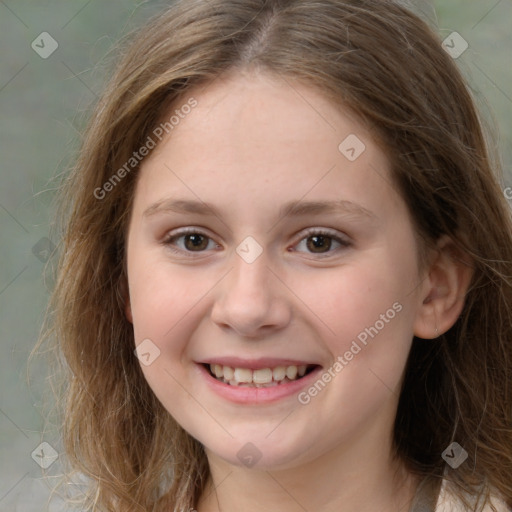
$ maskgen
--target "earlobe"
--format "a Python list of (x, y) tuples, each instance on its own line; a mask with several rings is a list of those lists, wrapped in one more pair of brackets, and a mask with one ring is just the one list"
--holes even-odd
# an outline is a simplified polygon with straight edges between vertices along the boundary
[(414, 324), (414, 335), (420, 338), (429, 339), (435, 338), (447, 331), (454, 325), (461, 313), (464, 305), (465, 299), (473, 274), (473, 270), (467, 256), (457, 249), (450, 237), (443, 235), (438, 241), (436, 254), (429, 268), (425, 283), (422, 301), (419, 306)]

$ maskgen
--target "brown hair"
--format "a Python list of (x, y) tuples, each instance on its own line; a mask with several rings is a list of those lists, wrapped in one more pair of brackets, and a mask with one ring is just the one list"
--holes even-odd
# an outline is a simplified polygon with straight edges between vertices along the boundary
[[(462, 314), (452, 328), (433, 343), (415, 339), (408, 360), (394, 430), (395, 451), (413, 473), (440, 479), (445, 475), (456, 484), (461, 500), (465, 491), (485, 501), (494, 490), (512, 507), (511, 469), (512, 465), (512, 222), (499, 182), (503, 177), (488, 153), (475, 107), (456, 66), (435, 35), (419, 18), (391, 1), (374, 0), (180, 0), (129, 39), (117, 69), (91, 119), (76, 166), (66, 179), (61, 192), (64, 227), (58, 276), (52, 302), (52, 338), (64, 360), (63, 439), (72, 469), (89, 478), (91, 494), (84, 506), (100, 511), (143, 511), (186, 510), (195, 506), (210, 473), (202, 446), (175, 422), (149, 388), (134, 352), (133, 330), (124, 313), (126, 282), (124, 263), (125, 236), (137, 173), (137, 164), (99, 200), (97, 192), (145, 142), (168, 106), (185, 102), (192, 87), (208, 84), (223, 73), (251, 66), (313, 86), (334, 102), (350, 109), (368, 124), (390, 158), (393, 179), (408, 206), (417, 232), (420, 255), (445, 233), (471, 258), (474, 273)], [(469, 460), (455, 471), (447, 467), (440, 453), (455, 440), (469, 453)]]

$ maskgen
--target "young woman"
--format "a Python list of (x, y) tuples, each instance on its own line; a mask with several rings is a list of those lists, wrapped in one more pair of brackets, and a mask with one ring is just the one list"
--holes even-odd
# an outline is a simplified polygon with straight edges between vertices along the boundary
[(94, 511), (345, 511), (506, 510), (512, 507), (512, 288), (512, 230), (510, 214), (500, 186), (501, 176), (488, 153), (475, 108), (458, 70), (434, 33), (416, 16), (393, 2), (378, 0), (179, 0), (132, 38), (91, 120), (77, 165), (62, 188), (64, 235), (54, 302), (54, 339), (63, 356), (66, 382), (63, 434), (71, 469), (88, 478), (89, 490), (80, 506)]

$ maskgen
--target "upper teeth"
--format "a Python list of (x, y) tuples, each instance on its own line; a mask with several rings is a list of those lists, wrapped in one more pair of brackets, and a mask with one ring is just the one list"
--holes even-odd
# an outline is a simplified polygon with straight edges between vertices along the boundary
[(286, 378), (293, 381), (297, 376), (301, 377), (305, 375), (307, 367), (306, 365), (297, 366), (293, 365), (289, 366), (279, 366), (275, 368), (266, 368), (254, 370), (246, 368), (234, 368), (217, 364), (210, 364), (210, 368), (212, 372), (217, 378), (222, 379), (226, 382), (241, 384), (243, 383), (248, 384), (270, 384), (272, 381), (277, 382), (282, 381)]

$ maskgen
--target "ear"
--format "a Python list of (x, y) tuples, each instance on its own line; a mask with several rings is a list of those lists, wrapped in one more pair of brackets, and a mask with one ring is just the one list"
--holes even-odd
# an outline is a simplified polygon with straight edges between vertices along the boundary
[(422, 289), (421, 303), (418, 308), (414, 324), (414, 335), (420, 338), (427, 339), (436, 338), (451, 328), (461, 314), (465, 301), (465, 297), (473, 275), (473, 270), (469, 262), (469, 257), (464, 253), (458, 250), (450, 237), (444, 235), (437, 241), (437, 250), (427, 272)]
[(119, 290), (121, 295), (124, 306), (125, 315), (129, 322), (133, 324), (133, 319), (130, 300), (128, 284), (127, 281), (126, 276), (124, 276), (121, 281)]

